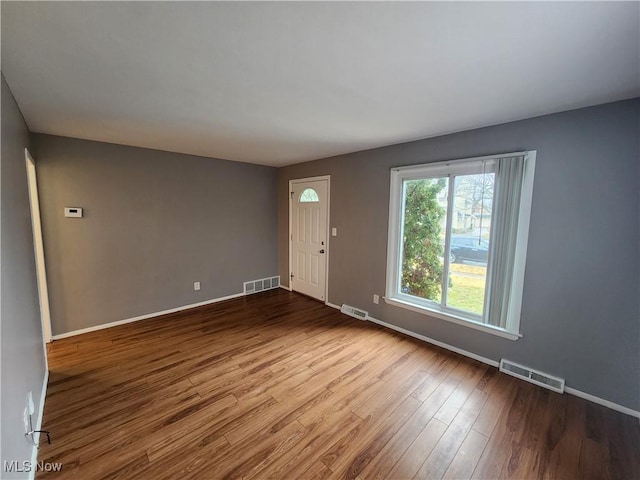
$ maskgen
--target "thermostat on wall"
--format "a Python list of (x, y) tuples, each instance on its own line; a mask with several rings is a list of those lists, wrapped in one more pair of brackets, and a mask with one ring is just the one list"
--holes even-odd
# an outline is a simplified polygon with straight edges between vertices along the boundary
[(83, 209), (79, 207), (65, 207), (64, 209), (65, 217), (80, 218), (83, 216)]

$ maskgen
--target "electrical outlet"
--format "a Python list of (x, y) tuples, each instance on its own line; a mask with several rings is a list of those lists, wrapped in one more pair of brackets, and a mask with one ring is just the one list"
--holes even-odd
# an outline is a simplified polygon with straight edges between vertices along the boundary
[(194, 290), (195, 291), (199, 291), (201, 287), (200, 284), (200, 282), (194, 282), (193, 286)]
[(379, 304), (379, 295), (375, 294), (373, 294), (373, 303), (375, 304)]

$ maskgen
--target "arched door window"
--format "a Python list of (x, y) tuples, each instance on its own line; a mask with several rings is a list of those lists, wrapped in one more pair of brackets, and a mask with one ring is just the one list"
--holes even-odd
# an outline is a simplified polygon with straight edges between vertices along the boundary
[(301, 193), (300, 198), (300, 202), (302, 203), (319, 202), (319, 198), (317, 193), (314, 189), (310, 188), (307, 188)]

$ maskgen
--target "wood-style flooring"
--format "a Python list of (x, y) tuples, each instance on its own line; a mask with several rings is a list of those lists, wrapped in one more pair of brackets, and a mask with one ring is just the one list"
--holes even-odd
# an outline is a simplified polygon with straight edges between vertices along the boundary
[(348, 317), (329, 307), (295, 293), (275, 290), (234, 300), (56, 341), (49, 345), (50, 377), (42, 427), (51, 432), (52, 444), (40, 447), (39, 461), (64, 463), (62, 473), (40, 473), (38, 478), (121, 479), (285, 479), (342, 478), (361, 479), (460, 478), (640, 479), (640, 428), (638, 420), (567, 394), (561, 395), (499, 373), (497, 369), (378, 326)]

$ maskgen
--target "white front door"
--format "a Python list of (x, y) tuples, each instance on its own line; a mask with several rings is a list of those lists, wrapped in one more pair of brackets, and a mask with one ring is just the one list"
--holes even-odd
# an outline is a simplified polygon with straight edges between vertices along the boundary
[(291, 289), (323, 301), (326, 299), (327, 245), (328, 193), (328, 179), (308, 181), (291, 181), (291, 188)]

